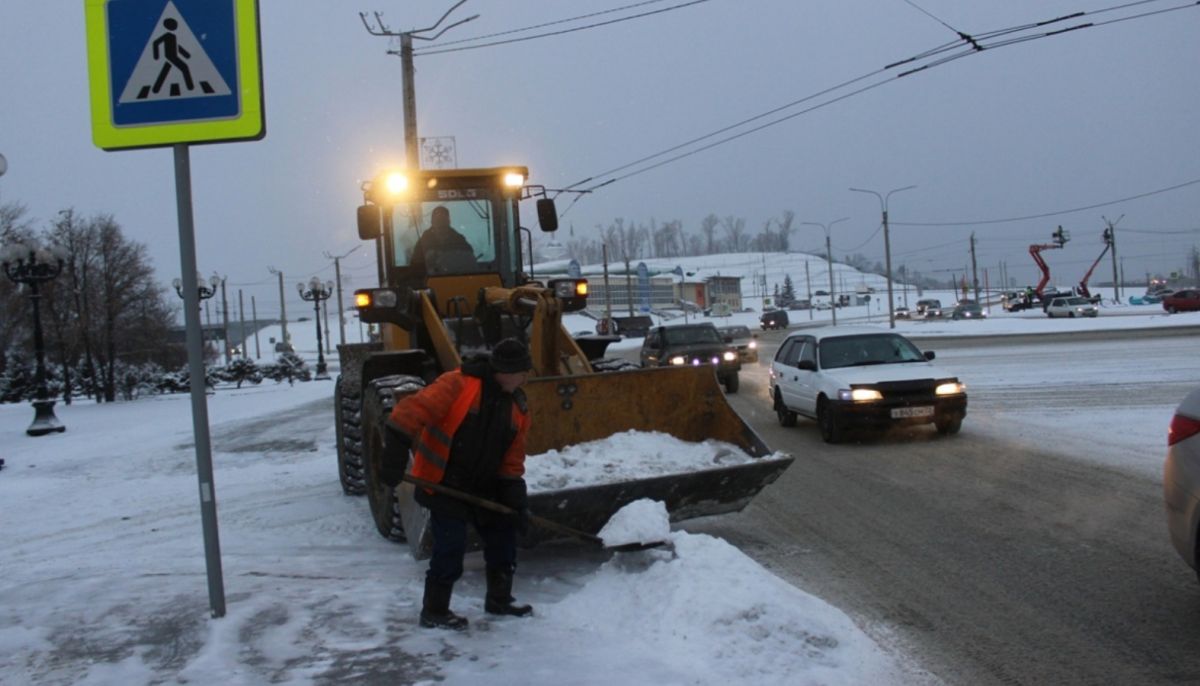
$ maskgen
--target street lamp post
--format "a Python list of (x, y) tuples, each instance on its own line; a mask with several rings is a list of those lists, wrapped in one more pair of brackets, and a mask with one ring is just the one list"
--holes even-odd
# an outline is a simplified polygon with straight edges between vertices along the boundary
[[(215, 274), (211, 277), (209, 282), (206, 284), (201, 274), (197, 272), (196, 277), (198, 300), (198, 307), (205, 301), (213, 297), (216, 293), (221, 284), (221, 278)], [(183, 284), (181, 278), (177, 277), (173, 279), (172, 284), (179, 297), (184, 298)]]
[(53, 408), (55, 401), (50, 398), (46, 385), (43, 336), (40, 320), (40, 303), (39, 284), (51, 281), (59, 275), (64, 267), (66, 257), (60, 246), (42, 247), (35, 244), (14, 243), (5, 247), (0, 253), (0, 263), (7, 277), (15, 283), (20, 283), (29, 287), (34, 323), (34, 341), (36, 361), (36, 399), (33, 403), (36, 417), (26, 431), (29, 436), (40, 436), (55, 432), (65, 432), (65, 427), (54, 414)]
[(318, 361), (315, 379), (329, 379), (324, 357), (321, 327), (321, 302), (330, 298), (333, 293), (334, 284), (331, 280), (323, 283), (315, 275), (307, 284), (297, 283), (297, 289), (301, 298), (314, 303), (314, 321), (316, 325), (317, 337)]
[(885, 248), (885, 264), (887, 284), (889, 327), (895, 329), (893, 290), (888, 219), (888, 212), (887, 208), (888, 198), (894, 193), (916, 188), (916, 184), (905, 187), (894, 189), (881, 196), (878, 192), (866, 189), (850, 188), (851, 191), (874, 194), (879, 199), (881, 207)]
[[(818, 226), (822, 228), (824, 232), (826, 241), (827, 263), (827, 268), (830, 285), (830, 298), (832, 322), (833, 327), (837, 325), (836, 311), (837, 305), (833, 268), (831, 242), (831, 229), (835, 224), (850, 219), (848, 217), (835, 220), (826, 224), (815, 222), (802, 222), (803, 225), (809, 225)], [(811, 301), (809, 306), (812, 307)]]

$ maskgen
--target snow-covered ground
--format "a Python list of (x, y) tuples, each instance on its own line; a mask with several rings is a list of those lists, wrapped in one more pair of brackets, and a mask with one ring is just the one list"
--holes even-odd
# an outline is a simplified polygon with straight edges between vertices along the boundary
[[(284, 683), (526, 683), (530, 684), (911, 683), (929, 679), (902, 655), (886, 654), (838, 609), (778, 579), (721, 539), (674, 531), (671, 548), (613, 555), (562, 543), (523, 552), (515, 593), (537, 609), (532, 619), (491, 619), (482, 613), (482, 561), (472, 553), (452, 606), (473, 621), (465, 635), (417, 628), (424, 565), (376, 534), (362, 499), (342, 496), (335, 473), (330, 383), (267, 384), (240, 389), (222, 388), (209, 398), (227, 616), (210, 620), (188, 399), (182, 394), (109, 405), (82, 403), (55, 407), (68, 432), (34, 439), (23, 434), (32, 414), (27, 405), (0, 405), (0, 518), (5, 543), (0, 552), (0, 681), (17, 684)], [(986, 334), (1124, 326), (1200, 324), (1200, 315), (1161, 316), (1161, 309), (1109, 307), (1094, 322), (996, 314), (987, 322), (901, 322), (904, 333)], [(1143, 444), (1145, 454), (1158, 453), (1173, 397), (1161, 405), (1104, 413), (1105, 430)], [(1001, 371), (975, 381), (981, 388), (1069, 379), (1070, 368), (1050, 368), (1050, 377), (1015, 379)], [(1093, 435), (1095, 421), (1055, 423), (1065, 446)], [(300, 354), (315, 358), (315, 333), (310, 323), (288, 325)], [(757, 315), (745, 313), (720, 320), (757, 326)], [(617, 346), (636, 355), (636, 338)], [(839, 322), (854, 314), (839, 310)]]

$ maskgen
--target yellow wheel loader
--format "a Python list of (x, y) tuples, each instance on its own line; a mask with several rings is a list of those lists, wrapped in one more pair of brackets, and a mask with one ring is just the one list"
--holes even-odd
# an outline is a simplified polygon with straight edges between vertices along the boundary
[[(525, 386), (532, 422), (527, 448), (530, 456), (631, 430), (661, 432), (692, 443), (712, 439), (734, 444), (754, 459), (743, 464), (550, 491), (529, 493), (531, 511), (575, 529), (596, 533), (619, 508), (642, 497), (664, 501), (673, 521), (739, 510), (786, 469), (793, 458), (773, 455), (756, 433), (729, 407), (711, 366), (599, 371), (604, 344), (573, 339), (562, 326), (562, 314), (587, 307), (586, 279), (532, 280), (531, 240), (523, 240), (518, 205), (540, 187), (526, 185), (527, 171), (523, 166), (484, 169), (424, 170), (385, 174), (363, 185), (365, 203), (358, 208), (359, 237), (376, 242), (381, 286), (356, 291), (356, 306), (362, 322), (379, 324), (378, 342), (338, 346), (341, 369), (335, 391), (338, 467), (344, 493), (366, 494), (377, 530), (390, 540), (408, 541), (418, 559), (428, 554), (427, 513), (413, 502), (410, 484), (392, 488), (382, 481), (384, 423), (396, 398), (418, 391), (441, 373), (458, 367), (465, 354), (482, 353), (504, 337), (516, 337), (528, 343), (533, 359), (531, 378)], [(466, 240), (441, 250), (416, 244), (440, 218), (443, 229), (448, 216), (450, 227)], [(542, 192), (536, 204), (541, 230), (557, 229), (555, 203)], [(423, 253), (414, 265), (414, 252)]]

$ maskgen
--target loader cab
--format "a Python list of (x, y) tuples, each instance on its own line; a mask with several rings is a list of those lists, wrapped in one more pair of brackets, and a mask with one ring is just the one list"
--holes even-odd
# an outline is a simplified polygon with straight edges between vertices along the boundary
[[(364, 185), (365, 204), (358, 209), (359, 237), (365, 240), (381, 239), (386, 284), (417, 289), (432, 288), (437, 294), (440, 307), (455, 295), (472, 300), (479, 289), (488, 286), (514, 287), (520, 284), (528, 267), (522, 260), (523, 245), (518, 204), (523, 194), (527, 171), (523, 166), (486, 169), (434, 170), (385, 174)], [(438, 221), (444, 223), (448, 214), (449, 225), (465, 242), (454, 239), (453, 248), (425, 250), (423, 264), (414, 264), (414, 250), (421, 239)], [(551, 200), (539, 200), (538, 215), (544, 231), (546, 217), (556, 217)]]

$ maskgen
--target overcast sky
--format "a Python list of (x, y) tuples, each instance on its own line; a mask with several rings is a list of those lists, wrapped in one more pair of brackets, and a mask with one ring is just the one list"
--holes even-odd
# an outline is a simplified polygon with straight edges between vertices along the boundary
[[(823, 107), (599, 189), (569, 207), (562, 226), (582, 237), (620, 217), (632, 222), (679, 220), (692, 233), (707, 213), (744, 218), (751, 233), (789, 209), (800, 223), (850, 218), (834, 227), (835, 256), (858, 252), (883, 260), (879, 200), (850, 186), (881, 192), (916, 184), (890, 199), (893, 260), (921, 271), (963, 270), (971, 232), (978, 238), (978, 261), (995, 278), (1001, 261), (1022, 284), (1037, 280), (1027, 249), (1062, 224), (1073, 236), (1065, 249), (1045, 254), (1058, 284), (1074, 284), (1101, 251), (1104, 217), (1117, 221), (1118, 252), (1128, 277), (1180, 268), (1200, 235), (1196, 121), (1200, 119), (1200, 6), (1102, 25), (1115, 19), (1185, 5), (1184, 0), (1152, 1), (1105, 13), (1117, 0), (1010, 0), (967, 3), (932, 0), (838, 0), (743, 2), (708, 0), (645, 17), (549, 37), (416, 58), (419, 135), (454, 136), (459, 167), (527, 164), (534, 182), (558, 189), (813, 95), (818, 97), (750, 124), (761, 125), (821, 103)], [(194, 146), (191, 155), (199, 269), (219, 272), (258, 301), (259, 316), (278, 315), (274, 265), (285, 272), (290, 303), (298, 280), (334, 277), (330, 255), (359, 246), (353, 222), (361, 181), (404, 160), (399, 57), (388, 55), (389, 39), (368, 35), (357, 12), (380, 12), (391, 30), (431, 26), (453, 2), (263, 0), (260, 5), (268, 134), (259, 142)], [(0, 12), (0, 150), (9, 166), (0, 183), (0, 202), (22, 202), (40, 226), (68, 206), (83, 214), (112, 213), (130, 237), (146, 244), (164, 283), (180, 273), (172, 156), (169, 148), (105, 153), (91, 142), (83, 2), (4, 2)], [(418, 47), (429, 50), (456, 41), (633, 5), (635, 0), (516, 1), (469, 0), (450, 17), (482, 16)], [(1078, 12), (1096, 14), (982, 42), (999, 41), (1093, 21), (1095, 27), (989, 50), (903, 77), (887, 65), (958, 41), (957, 30), (975, 36)], [(492, 40), (518, 38), (683, 5), (687, 0), (665, 0)], [(368, 250), (360, 249), (343, 263), (355, 286), (369, 285), (374, 271)], [(1190, 183), (1174, 190), (1079, 212), (1003, 223), (968, 223), (1044, 214), (1119, 200)], [(802, 225), (794, 246), (815, 250), (824, 244), (820, 228)], [(1107, 257), (1093, 281), (1112, 275)], [(703, 144), (748, 130), (741, 126)], [(865, 76), (848, 87), (819, 93)], [(562, 211), (573, 198), (557, 198)]]

